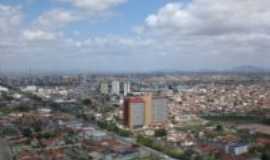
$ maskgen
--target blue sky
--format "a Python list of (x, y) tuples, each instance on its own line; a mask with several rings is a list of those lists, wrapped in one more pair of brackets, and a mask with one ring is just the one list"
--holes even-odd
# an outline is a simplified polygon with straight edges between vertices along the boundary
[(12, 71), (23, 72), (30, 69), (37, 71), (82, 71), (97, 72), (112, 71), (116, 72), (127, 71), (179, 70), (226, 69), (243, 65), (253, 65), (266, 68), (270, 68), (269, 42), (270, 38), (268, 30), (270, 26), (269, 11), (270, 4), (269, 0), (253, 1), (218, 0), (155, 0), (151, 1), (139, 0), (7, 0), (0, 0), (0, 69), (4, 71)]
[[(104, 17), (102, 21), (95, 20), (95, 22), (87, 22), (87, 20), (79, 22), (66, 27), (65, 31), (67, 31), (67, 33), (71, 33), (75, 30), (79, 30), (83, 32), (93, 32), (97, 34), (107, 34), (105, 33), (114, 34), (123, 34), (125, 35), (130, 33), (132, 27), (142, 24), (144, 20), (150, 13), (154, 12), (164, 5), (170, 1), (166, 0), (157, 0), (153, 1), (137, 0), (131, 0), (126, 3), (112, 8), (113, 15), (109, 17)], [(57, 8), (61, 8), (70, 10), (74, 9), (71, 4), (66, 3), (54, 2), (58, 0), (0, 0), (0, 3), (7, 5), (21, 6), (23, 11), (26, 13), (24, 18), (25, 18), (26, 23), (30, 23), (34, 21), (38, 17), (44, 13), (50, 10)], [(96, 19), (99, 17), (90, 17)], [(184, 2), (184, 0), (181, 1)]]

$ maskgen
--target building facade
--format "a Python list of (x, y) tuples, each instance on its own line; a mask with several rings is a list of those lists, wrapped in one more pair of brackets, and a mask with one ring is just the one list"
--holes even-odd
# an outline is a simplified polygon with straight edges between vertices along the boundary
[(123, 85), (123, 95), (126, 96), (130, 93), (130, 83), (128, 82), (124, 82)]
[(115, 95), (119, 95), (120, 93), (120, 82), (118, 81), (112, 81), (112, 84), (111, 93)]
[(165, 122), (168, 118), (168, 105), (167, 107), (168, 102), (167, 98), (158, 97), (154, 97), (152, 103), (152, 123), (161, 123)]
[(124, 107), (124, 121), (125, 125), (129, 127), (130, 128), (136, 128), (143, 127), (145, 122), (144, 112), (145, 108), (145, 105), (143, 99), (140, 97), (133, 97), (125, 100)]
[(127, 127), (132, 128), (136, 128), (145, 126), (149, 126), (153, 124), (164, 123), (167, 121), (168, 117), (168, 105), (167, 107), (168, 102), (166, 98), (156, 97), (153, 98), (151, 94), (147, 94), (143, 96), (132, 97), (126, 98), (124, 102), (124, 123)]
[(109, 84), (106, 82), (101, 82), (100, 87), (100, 92), (101, 94), (105, 94), (105, 95), (109, 94)]
[(145, 108), (144, 112), (145, 122), (145, 126), (149, 126), (151, 124), (152, 120), (152, 96), (151, 94), (147, 94), (143, 96), (142, 95), (143, 102), (144, 100)]

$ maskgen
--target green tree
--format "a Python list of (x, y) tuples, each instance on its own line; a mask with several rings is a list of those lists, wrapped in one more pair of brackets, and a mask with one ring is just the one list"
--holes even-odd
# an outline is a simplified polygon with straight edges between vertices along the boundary
[(167, 154), (172, 157), (175, 158), (179, 158), (179, 159), (184, 157), (184, 153), (181, 149), (173, 148), (175, 149), (170, 148), (172, 149), (168, 149), (166, 150), (166, 154)]
[(4, 127), (6, 128), (2, 128), (0, 132), (2, 136), (3, 135), (5, 136), (10, 135), (8, 136), (16, 135), (18, 133), (16, 128), (14, 127)]
[(158, 137), (163, 137), (167, 136), (167, 131), (164, 129), (160, 129), (155, 131), (155, 136)]
[(151, 147), (153, 144), (153, 140), (151, 138), (140, 135), (137, 137), (137, 143), (147, 146)]
[(269, 151), (265, 151), (261, 156), (261, 159), (264, 160), (270, 160), (270, 152)]
[(33, 134), (32, 129), (30, 128), (24, 128), (22, 131), (23, 136), (28, 137), (26, 138), (31, 138)]
[(216, 126), (216, 131), (221, 132), (225, 131), (224, 130), (224, 129), (223, 125), (219, 124)]
[(88, 98), (87, 99), (83, 99), (82, 102), (84, 105), (88, 106), (92, 105), (92, 100)]

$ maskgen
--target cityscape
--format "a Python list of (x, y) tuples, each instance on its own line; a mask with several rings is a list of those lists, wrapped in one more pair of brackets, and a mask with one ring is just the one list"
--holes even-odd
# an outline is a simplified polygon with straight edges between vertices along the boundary
[(22, 75), (11, 78), (7, 76), (1, 76), (1, 124), (2, 150), (9, 159), (27, 160), (46, 159), (50, 160), (103, 159), (143, 159), (218, 159), (248, 159), (262, 159), (268, 155), (270, 140), (269, 136), (270, 132), (270, 112), (269, 108), (270, 102), (270, 73), (195, 73), (191, 74), (179, 73), (174, 74), (116, 75), (74, 75), (34, 76)]
[(270, 2), (266, 0), (159, 0), (152, 1), (134, 0), (46, 0), (42, 1), (32, 0), (0, 0), (0, 160), (270, 160), (270, 66), (269, 43), (270, 37), (269, 28)]

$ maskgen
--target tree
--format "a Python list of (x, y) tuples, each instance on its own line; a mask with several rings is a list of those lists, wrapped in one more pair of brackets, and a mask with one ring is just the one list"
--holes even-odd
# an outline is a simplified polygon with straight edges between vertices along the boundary
[(86, 98), (88, 99), (83, 99), (82, 102), (84, 105), (88, 106), (92, 105), (92, 103), (91, 99)]
[(171, 148), (166, 150), (166, 154), (167, 154), (172, 157), (175, 158), (184, 158), (184, 154), (183, 150), (176, 148)]
[(9, 101), (13, 100), (13, 96), (12, 98), (9, 94), (8, 96), (8, 93), (4, 92), (2, 92), (2, 98), (7, 101)]
[(216, 160), (215, 156), (212, 155), (208, 157), (207, 156), (206, 160)]
[(18, 111), (23, 112), (28, 112), (30, 109), (30, 107), (22, 104), (23, 105), (19, 105), (17, 108)]
[(270, 160), (270, 152), (265, 151), (261, 156), (261, 160)]
[(224, 127), (220, 124), (219, 123), (216, 127), (216, 131), (221, 132), (225, 131), (224, 130)]
[(35, 120), (37, 121), (34, 121), (32, 125), (35, 132), (41, 132), (42, 131), (42, 127), (40, 126), (42, 126), (42, 122), (39, 120)]
[(155, 136), (158, 137), (163, 137), (167, 136), (167, 131), (164, 129), (160, 129), (155, 131)]
[(137, 138), (137, 143), (150, 147), (153, 145), (153, 140), (151, 138), (145, 137), (141, 135), (140, 134)]
[(123, 137), (129, 137), (131, 134), (132, 133), (127, 130), (123, 129), (119, 129), (118, 134), (119, 135)]
[(12, 135), (10, 136), (14, 135), (18, 135), (16, 134), (18, 133), (16, 128), (14, 127), (4, 127), (6, 128), (1, 128), (0, 133), (2, 135), (6, 135), (4, 136), (10, 135), (8, 136)]
[(28, 138), (31, 138), (32, 136), (32, 130), (30, 128), (26, 128), (22, 130), (23, 137), (24, 136)]
[(48, 139), (52, 138), (56, 136), (56, 133), (52, 132), (46, 132), (42, 134), (42, 136), (43, 138)]

